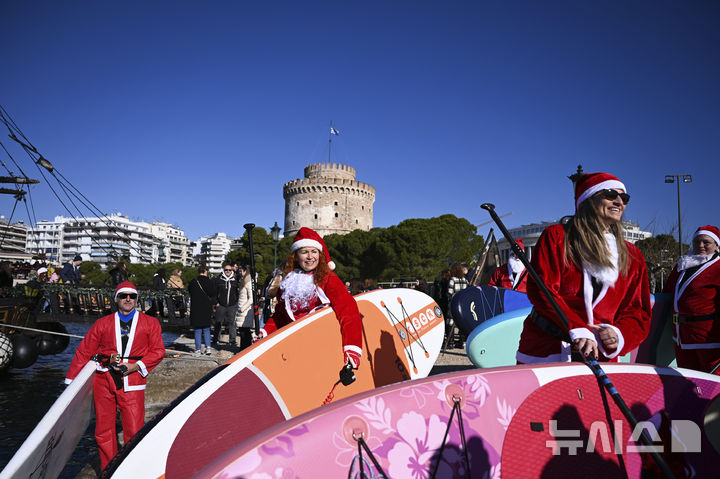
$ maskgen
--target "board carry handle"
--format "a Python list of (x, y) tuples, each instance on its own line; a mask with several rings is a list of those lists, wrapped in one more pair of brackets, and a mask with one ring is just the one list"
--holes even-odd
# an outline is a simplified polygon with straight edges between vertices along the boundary
[[(490, 203), (482, 203), (481, 208), (487, 210), (491, 217), (503, 234), (516, 257), (520, 259), (535, 282), (562, 322), (565, 328), (568, 342), (570, 342), (569, 333), (569, 320), (552, 295), (543, 281), (531, 265), (522, 249), (516, 244), (514, 239), (496, 212), (494, 204)], [(596, 377), (599, 383), (603, 385), (611, 396), (625, 418), (635, 430), (638, 422), (617, 389), (596, 360), (580, 354), (585, 365), (587, 365)], [(660, 454), (656, 451), (653, 443), (643, 428), (640, 435), (640, 441), (649, 447), (651, 456), (666, 478), (675, 479), (674, 475)]]

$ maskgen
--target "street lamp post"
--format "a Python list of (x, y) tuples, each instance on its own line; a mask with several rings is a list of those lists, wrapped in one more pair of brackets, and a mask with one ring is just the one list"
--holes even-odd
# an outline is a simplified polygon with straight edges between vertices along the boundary
[(274, 269), (278, 268), (277, 267), (277, 249), (279, 238), (279, 234), (281, 230), (276, 221), (275, 220), (273, 227), (270, 228), (271, 233), (273, 241), (274, 241)]
[(681, 208), (680, 195), (680, 183), (688, 183), (692, 182), (692, 175), (665, 175), (665, 183), (677, 183), (677, 192), (678, 214), (678, 234), (679, 252), (679, 256), (683, 256), (682, 237)]

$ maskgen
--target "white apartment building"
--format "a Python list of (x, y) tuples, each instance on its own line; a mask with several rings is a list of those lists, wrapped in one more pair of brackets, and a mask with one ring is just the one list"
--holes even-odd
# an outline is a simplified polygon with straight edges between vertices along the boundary
[[(508, 230), (514, 239), (522, 238), (528, 260), (532, 258), (532, 252), (541, 234), (547, 226), (559, 223), (559, 220), (554, 222), (547, 222), (535, 223), (524, 225), (514, 228)], [(652, 233), (647, 231), (642, 231), (636, 223), (625, 221), (623, 224), (623, 235), (625, 240), (633, 244), (637, 241), (652, 237)], [(510, 252), (509, 244), (499, 231), (496, 235), (501, 259), (501, 262), (507, 262)]]
[(22, 221), (14, 223), (10, 223), (5, 217), (0, 215), (0, 249), (5, 250), (11, 250), (25, 252), (28, 228)]
[(22, 221), (14, 223), (10, 223), (4, 216), (0, 216), (0, 260), (14, 262), (18, 261), (23, 262), (32, 260), (32, 255), (26, 252), (26, 244), (28, 228)]
[(162, 222), (156, 221), (152, 223), (144, 223), (148, 226), (151, 233), (156, 239), (156, 243), (153, 249), (153, 261), (160, 263), (180, 263), (186, 266), (191, 266), (192, 262), (192, 258), (190, 253), (190, 241), (185, 235), (184, 231), (177, 226)]
[(231, 249), (232, 239), (224, 233), (216, 233), (215, 235), (207, 237), (202, 237), (196, 241), (195, 257), (197, 262), (206, 264), (211, 274), (219, 274), (222, 270), (222, 264)]
[(117, 212), (108, 216), (79, 219), (58, 216), (52, 221), (40, 220), (28, 236), (27, 251), (37, 254), (45, 254), (47, 259), (54, 263), (61, 264), (72, 260), (75, 255), (81, 255), (84, 260), (91, 260), (99, 263), (105, 267), (113, 265), (121, 255), (128, 257), (131, 263), (141, 263), (148, 264), (153, 262), (153, 251), (157, 241), (151, 232), (147, 223), (133, 221)]

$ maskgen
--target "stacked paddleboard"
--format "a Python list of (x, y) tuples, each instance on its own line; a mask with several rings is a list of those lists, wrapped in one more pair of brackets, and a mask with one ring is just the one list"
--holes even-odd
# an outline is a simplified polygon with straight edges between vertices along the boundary
[[(225, 453), (195, 476), (201, 479), (239, 477), (290, 477), (294, 478), (355, 477), (381, 477), (381, 470), (392, 479), (424, 477), (453, 478), (478, 477), (531, 479), (545, 477), (581, 477), (585, 479), (617, 477), (639, 478), (655, 466), (637, 439), (642, 429), (652, 438), (654, 450), (672, 452), (667, 458), (674, 471), (685, 471), (681, 477), (717, 477), (720, 398), (720, 377), (689, 370), (662, 368), (633, 364), (611, 364), (603, 367), (640, 423), (632, 428), (615, 404), (600, 391), (597, 379), (585, 365), (553, 364), (456, 372), (397, 384), (369, 391), (324, 408), (317, 409), (271, 428)], [(360, 437), (368, 448), (359, 453)]]
[(181, 396), (144, 427), (113, 460), (105, 472), (117, 478), (138, 477), (174, 479), (191, 477), (220, 455), (266, 429), (327, 403), (372, 389), (406, 380), (427, 377), (441, 349), (445, 323), (440, 309), (430, 296), (408, 288), (372, 291), (356, 296), (363, 327), (363, 354), (356, 381), (349, 386), (335, 385), (343, 362), (339, 324), (332, 309), (326, 307), (288, 325), (239, 354), (209, 374)]
[(527, 294), (508, 289), (491, 286), (472, 286), (460, 291), (453, 295), (450, 306), (453, 319), (458, 328), (467, 336), (474, 332), (475, 328), (486, 321), (503, 313), (531, 306)]

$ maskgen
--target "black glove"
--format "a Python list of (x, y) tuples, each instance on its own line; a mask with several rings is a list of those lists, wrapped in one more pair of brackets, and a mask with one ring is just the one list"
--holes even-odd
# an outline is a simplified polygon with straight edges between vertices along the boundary
[(343, 385), (347, 386), (353, 383), (356, 379), (355, 372), (354, 374), (352, 362), (348, 361), (345, 365), (340, 371), (339, 374), (340, 380)]

